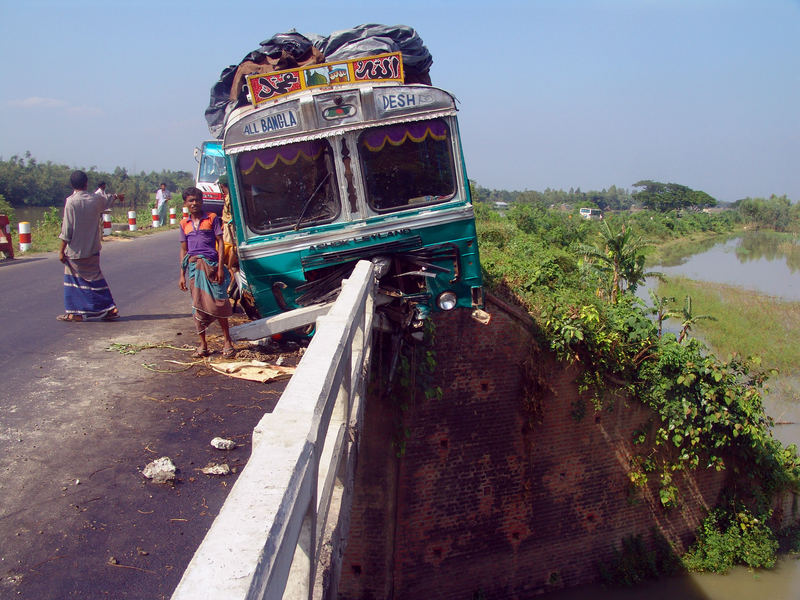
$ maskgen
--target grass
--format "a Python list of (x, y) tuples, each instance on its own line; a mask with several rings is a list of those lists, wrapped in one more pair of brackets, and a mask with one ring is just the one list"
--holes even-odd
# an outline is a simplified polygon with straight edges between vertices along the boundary
[(789, 302), (755, 292), (728, 285), (696, 281), (681, 277), (672, 277), (666, 282), (659, 283), (658, 296), (676, 297), (679, 310), (687, 295), (691, 296), (693, 313), (713, 316), (716, 320), (700, 320), (693, 327), (692, 332), (703, 338), (714, 350), (719, 357), (724, 359), (736, 352), (744, 356), (760, 356), (764, 368), (775, 368), (784, 374), (792, 374), (800, 363), (800, 346), (797, 342), (800, 337), (800, 302)]

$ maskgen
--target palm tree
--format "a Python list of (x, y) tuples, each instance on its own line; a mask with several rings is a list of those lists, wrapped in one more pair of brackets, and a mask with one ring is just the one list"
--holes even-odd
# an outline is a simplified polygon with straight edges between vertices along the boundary
[(658, 328), (658, 336), (661, 337), (662, 335), (663, 322), (667, 319), (681, 317), (682, 313), (671, 311), (668, 307), (669, 303), (675, 302), (676, 298), (663, 296), (659, 297), (652, 289), (648, 290), (650, 298), (653, 303), (653, 307), (649, 309), (649, 313), (655, 315)]
[(619, 231), (614, 231), (607, 221), (603, 221), (601, 231), (603, 247), (583, 246), (579, 249), (594, 267), (598, 271), (602, 274), (610, 275), (610, 294), (612, 303), (616, 303), (620, 292), (627, 290), (634, 294), (638, 286), (649, 276), (662, 277), (661, 273), (645, 272), (645, 257), (643, 251), (647, 244), (639, 237), (635, 237), (630, 230), (623, 224)]
[(694, 315), (692, 309), (692, 302), (691, 297), (687, 295), (684, 307), (680, 316), (683, 320), (680, 333), (677, 342), (681, 343), (696, 322), (703, 319), (710, 320), (716, 320), (716, 318), (710, 315)]

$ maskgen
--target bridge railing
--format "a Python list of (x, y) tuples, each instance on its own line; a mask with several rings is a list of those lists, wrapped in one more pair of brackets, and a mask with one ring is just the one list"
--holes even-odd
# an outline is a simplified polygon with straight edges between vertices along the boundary
[(172, 600), (306, 599), (334, 597), (338, 586), (344, 542), (347, 533), (368, 366), (370, 358), (374, 294), (373, 264), (360, 260), (328, 314), (317, 317), (315, 335), (273, 412), (264, 416), (254, 430), (251, 456), (174, 592)]

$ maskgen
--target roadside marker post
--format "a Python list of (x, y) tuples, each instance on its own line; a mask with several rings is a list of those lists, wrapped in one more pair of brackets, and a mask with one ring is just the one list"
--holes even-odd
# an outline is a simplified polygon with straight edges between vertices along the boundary
[(31, 227), (30, 222), (25, 221), (18, 223), (19, 237), (19, 246), (20, 252), (25, 252), (30, 249), (32, 240), (31, 235)]
[(137, 229), (136, 216), (136, 211), (128, 211), (128, 217), (129, 231), (136, 231)]
[(173, 225), (177, 224), (176, 211), (175, 207), (170, 207), (169, 212), (170, 217), (169, 224)]
[(110, 212), (103, 212), (103, 236), (110, 235), (112, 231), (112, 227), (111, 216)]
[(154, 208), (151, 210), (152, 218), (152, 227), (156, 228), (160, 226), (160, 221), (158, 211), (158, 209)]

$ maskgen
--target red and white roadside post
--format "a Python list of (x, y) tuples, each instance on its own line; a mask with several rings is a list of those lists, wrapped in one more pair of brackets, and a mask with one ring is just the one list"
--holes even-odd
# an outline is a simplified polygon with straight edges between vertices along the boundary
[(129, 231), (136, 231), (137, 229), (136, 215), (136, 211), (128, 211), (128, 219)]
[(158, 209), (154, 208), (151, 210), (152, 220), (152, 227), (156, 228), (159, 227), (160, 223), (158, 211)]
[(174, 207), (170, 207), (169, 210), (169, 224), (172, 225), (177, 225), (176, 210)]
[(187, 207), (185, 206), (182, 207), (182, 212), (183, 218), (188, 218), (189, 214), (189, 211)]
[(18, 224), (19, 238), (19, 248), (20, 252), (24, 252), (28, 251), (31, 247), (31, 227), (30, 222), (24, 221)]
[(111, 235), (112, 231), (112, 227), (111, 212), (103, 212), (102, 230), (103, 236)]

